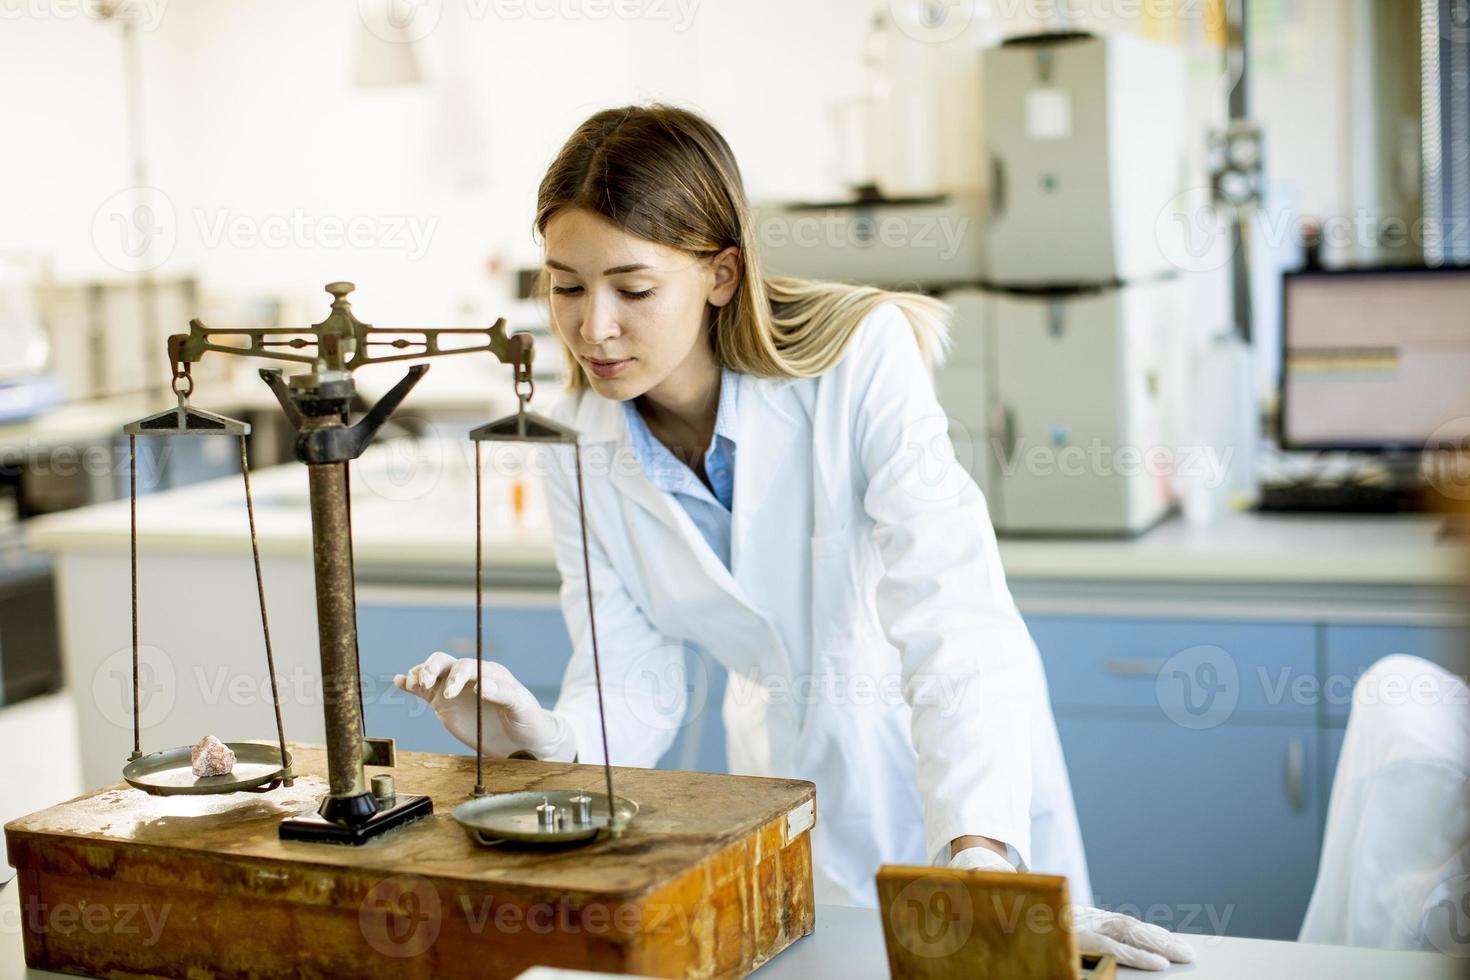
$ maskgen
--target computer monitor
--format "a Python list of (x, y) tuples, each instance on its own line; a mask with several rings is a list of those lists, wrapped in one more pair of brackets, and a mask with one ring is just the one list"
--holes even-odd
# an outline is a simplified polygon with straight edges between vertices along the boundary
[(1284, 448), (1394, 452), (1470, 446), (1470, 266), (1433, 269), (1423, 267), (1291, 272), (1283, 277), (1282, 318), (1281, 435)]

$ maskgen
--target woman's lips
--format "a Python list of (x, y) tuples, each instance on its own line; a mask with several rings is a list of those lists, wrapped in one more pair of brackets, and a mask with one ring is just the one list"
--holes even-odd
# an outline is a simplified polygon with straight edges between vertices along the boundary
[(616, 377), (622, 373), (633, 359), (602, 360), (587, 358), (586, 363), (589, 369), (599, 378), (608, 379)]

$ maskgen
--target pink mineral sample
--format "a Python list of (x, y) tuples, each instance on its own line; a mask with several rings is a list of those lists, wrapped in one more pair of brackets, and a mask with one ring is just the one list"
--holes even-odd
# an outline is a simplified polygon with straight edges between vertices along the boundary
[(236, 761), (235, 753), (215, 736), (207, 734), (191, 751), (192, 771), (195, 776), (204, 777), (230, 774)]

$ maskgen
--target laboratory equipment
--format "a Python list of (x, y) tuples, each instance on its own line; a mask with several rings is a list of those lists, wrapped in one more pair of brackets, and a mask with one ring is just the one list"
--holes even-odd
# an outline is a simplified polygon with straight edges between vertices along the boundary
[(986, 268), (986, 200), (979, 194), (961, 194), (895, 198), (883, 197), (873, 189), (848, 201), (768, 203), (755, 208), (757, 234), (766, 259), (779, 274), (814, 279), (839, 279), (896, 288), (944, 289), (976, 282)]
[(613, 807), (608, 808), (606, 796), (577, 789), (504, 793), (472, 799), (455, 808), (453, 816), (476, 843), (492, 846), (507, 841), (535, 844), (562, 844), (593, 839), (603, 830), (612, 831), (614, 821), (626, 828), (638, 811), (638, 803), (618, 796)]
[[(551, 805), (546, 798), (539, 804), (522, 796), (504, 795), (488, 804), (463, 805), (455, 810), (454, 818), (478, 840), (485, 843), (497, 838), (531, 842), (560, 843), (591, 838), (603, 829), (612, 837), (620, 836), (637, 811), (637, 804), (615, 796), (607, 736), (600, 655), (593, 597), (581, 450), (576, 431), (527, 409), (535, 389), (531, 335), (522, 333), (513, 336), (501, 357), (513, 367), (518, 406), (516, 414), (475, 428), (469, 435), (475, 446), (476, 523), (476, 770), (475, 797), (486, 796), (483, 781), (483, 706), (477, 701), (483, 686), (483, 595), (482, 444), (490, 442), (571, 446), (573, 452), (586, 597), (589, 617), (591, 652), (596, 680), (606, 795), (602, 798), (607, 820), (595, 824), (588, 820), (571, 832), (542, 819)], [(575, 808), (579, 813), (588, 801), (579, 789)]]
[[(428, 796), (374, 794), (366, 783), (365, 764), (393, 766), (397, 755), (392, 740), (367, 737), (363, 715), (352, 553), (349, 461), (358, 457), (428, 368), (418, 363), (355, 424), (349, 426), (349, 408), (356, 393), (352, 372), (363, 365), (458, 353), (489, 352), (513, 367), (519, 403), (517, 414), (475, 429), (477, 557), (481, 535), (479, 443), (486, 440), (571, 443), (577, 455), (580, 491), (580, 452), (574, 432), (526, 410), (535, 388), (531, 378), (532, 346), (529, 335), (506, 336), (503, 319), (488, 329), (470, 328), (398, 330), (373, 328), (354, 317), (348, 297), (355, 287), (344, 281), (325, 287), (334, 298), (328, 318), (306, 330), (286, 328), (211, 329), (195, 318), (189, 334), (170, 337), (168, 349), (177, 406), (127, 425), (133, 505), (133, 638), (134, 748), (124, 775), (130, 784), (151, 793), (224, 793), (246, 789), (267, 790), (294, 781), (281, 716), (249, 481), (246, 424), (192, 407), (193, 365), (209, 351), (311, 364), (313, 370), (284, 381), (279, 368), (260, 371), (297, 433), (296, 457), (308, 467), (330, 787), (317, 812), (289, 817), (279, 825), (282, 839), (357, 844), (433, 811)], [(179, 769), (188, 749), (170, 749), (143, 757), (140, 746), (138, 701), (139, 653), (136, 506), (136, 438), (200, 434), (238, 437), (265, 645), (276, 715), (279, 754), (273, 762), (244, 743), (228, 743), (244, 764), (233, 777), (199, 777), (190, 782)], [(624, 824), (615, 810), (611, 766), (605, 763), (609, 833), (620, 833)], [(476, 562), (477, 632), (482, 632), (482, 562)], [(477, 724), (476, 795), (483, 795), (483, 761)], [(222, 342), (230, 338), (244, 339), (245, 347)], [(478, 345), (455, 346), (466, 336)], [(594, 623), (593, 656), (598, 659)]]
[[(122, 776), (133, 787), (155, 795), (208, 795), (247, 791), (264, 792), (294, 782), (280, 708), (279, 687), (269, 629), (251, 489), (247, 439), (251, 427), (246, 423), (193, 407), (189, 400), (195, 386), (178, 342), (170, 342), (170, 359), (174, 372), (172, 384), (178, 405), (126, 425), (129, 445), (131, 608), (133, 724), (133, 748)], [(270, 681), (277, 733), (276, 746), (262, 746), (244, 742), (225, 742), (241, 764), (229, 775), (200, 778), (191, 773), (191, 746), (169, 748), (144, 755), (141, 744), (138, 541), (137, 510), (137, 441), (139, 437), (200, 436), (235, 437), (238, 441), (247, 517), (250, 530), (255, 579), (259, 598), (267, 670)]]
[(1047, 33), (1014, 38), (982, 52), (982, 117), (985, 142), (992, 162), (990, 219), (986, 226), (989, 282), (1007, 288), (1070, 288), (1078, 284), (1117, 284), (1156, 277), (1172, 270), (1156, 229), (1184, 182), (1184, 58), (1180, 48), (1124, 34)]
[(1104, 288), (1067, 294), (987, 292), (983, 300), (994, 364), (991, 395), (998, 417), (993, 440), (993, 472), (989, 500), (996, 525), (1013, 534), (1057, 532), (1108, 534), (1143, 530), (1153, 525), (1168, 507), (1177, 460), (1167, 432), (1168, 381), (1179, 374), (1169, 362), (1171, 335), (1180, 329), (1179, 282), (1163, 279), (1118, 289)]
[(1462, 450), (1470, 441), (1470, 293), (1470, 266), (1315, 270), (1286, 273), (1282, 280), (1282, 367), (1280, 397), (1282, 444), (1287, 449), (1418, 453), (1446, 449)]
[(1259, 510), (1355, 513), (1395, 513), (1427, 509), (1436, 493), (1458, 499), (1464, 495), (1464, 461), (1470, 457), (1470, 396), (1463, 381), (1470, 369), (1470, 267), (1409, 266), (1348, 269), (1310, 268), (1287, 273), (1282, 278), (1282, 346), (1279, 400), (1281, 445), (1286, 451), (1339, 452), (1325, 459), (1297, 457), (1291, 471), (1263, 482), (1256, 506)]
[(1172, 508), (1175, 455), (1182, 451), (1168, 425), (1185, 414), (1184, 350), (1215, 325), (1180, 299), (1182, 289), (1203, 286), (1194, 278), (1182, 286), (1159, 233), (1184, 186), (1184, 54), (1176, 47), (1126, 35), (1060, 32), (1014, 38), (983, 52), (982, 116), (985, 140), (992, 162), (984, 324), (992, 357), (990, 429), (994, 459), (990, 495), (999, 531), (1029, 534), (1137, 534), (1157, 524)]

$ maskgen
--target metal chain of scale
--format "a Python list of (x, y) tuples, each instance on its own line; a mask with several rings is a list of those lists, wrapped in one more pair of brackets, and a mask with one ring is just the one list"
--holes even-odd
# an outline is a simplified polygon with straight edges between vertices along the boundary
[[(247, 437), (251, 428), (245, 423), (191, 407), (190, 400), (195, 388), (189, 361), (180, 360), (178, 339), (170, 339), (169, 348), (173, 376), (171, 384), (178, 406), (125, 426), (129, 444), (131, 624), (131, 650), (133, 749), (129, 759), (130, 767), (144, 757), (141, 747), (140, 648), (137, 496), (137, 436), (170, 436), (235, 435), (238, 440), (241, 470), (266, 661), (270, 681), (280, 763), (275, 771), (261, 777), (232, 780), (216, 777), (220, 784), (213, 790), (222, 792), (237, 789), (268, 790), (280, 785), (293, 786), (294, 778), (285, 738), (277, 673), (275, 665), (251, 487)], [(152, 792), (186, 791), (182, 788), (130, 779), (131, 783)], [(194, 792), (213, 788), (202, 782), (192, 788)], [(146, 776), (158, 777), (155, 770)]]
[[(524, 342), (516, 345), (512, 352), (515, 389), (518, 401), (518, 413), (507, 425), (485, 427), (498, 430), (492, 436), (482, 429), (472, 434), (475, 449), (476, 599), (476, 692), (483, 691), (483, 470), (481, 452), (481, 441), (534, 442), (568, 442), (572, 443), (577, 489), (578, 514), (591, 648), (597, 694), (602, 745), (604, 780), (606, 785), (609, 832), (615, 837), (622, 832), (625, 819), (618, 812), (610, 759), (591, 572), (583, 470), (580, 443), (573, 432), (550, 425), (527, 410), (535, 390), (531, 367), (532, 349), (529, 336)], [(473, 795), (480, 797), (486, 795), (483, 779), (483, 716), (476, 706), (476, 782)]]

